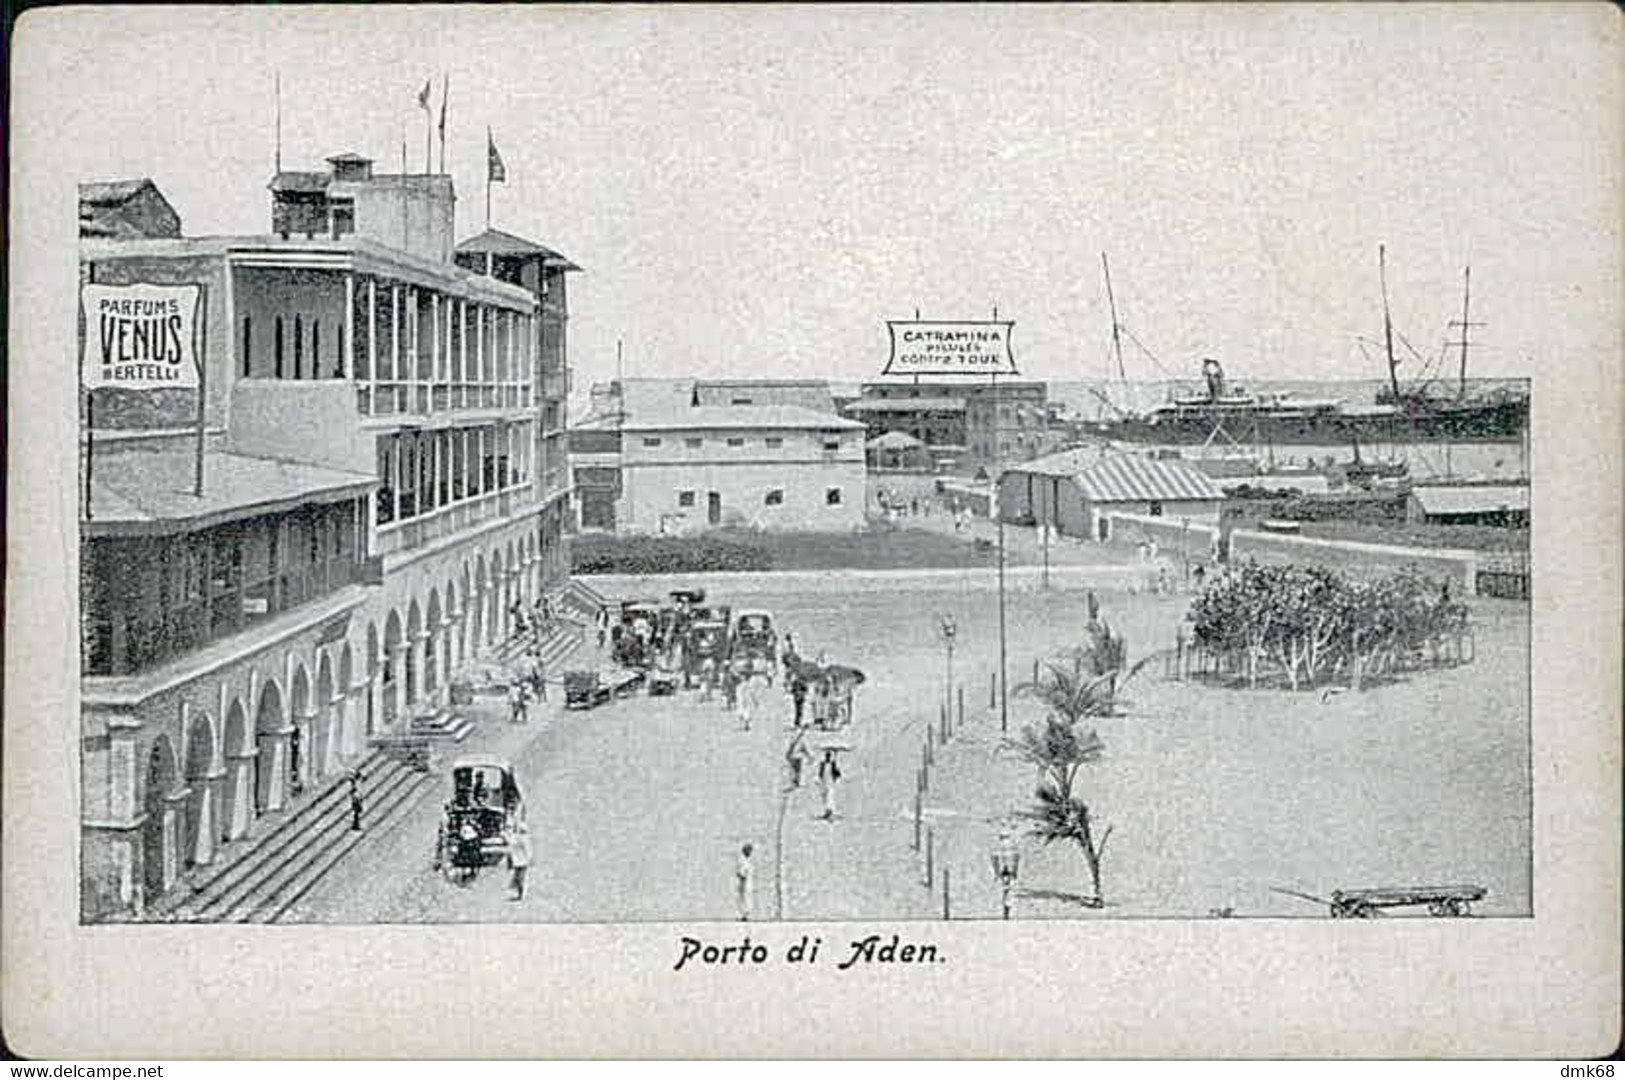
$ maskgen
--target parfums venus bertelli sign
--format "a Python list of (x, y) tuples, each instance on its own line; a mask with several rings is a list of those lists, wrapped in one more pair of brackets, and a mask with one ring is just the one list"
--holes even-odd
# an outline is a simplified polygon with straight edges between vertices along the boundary
[(200, 288), (196, 285), (111, 285), (85, 284), (80, 291), (85, 325), (80, 357), (83, 383), (88, 390), (109, 387), (136, 390), (194, 388), (199, 381), (196, 324)]
[(983, 375), (1018, 374), (1010, 342), (1013, 321), (948, 322), (948, 321), (887, 321), (891, 342), (890, 358), (882, 374), (929, 375)]

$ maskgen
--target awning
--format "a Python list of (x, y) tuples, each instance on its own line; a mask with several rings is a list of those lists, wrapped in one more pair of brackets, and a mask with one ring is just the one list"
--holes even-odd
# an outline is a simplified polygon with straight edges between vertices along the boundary
[(89, 520), (81, 523), (85, 535), (153, 535), (193, 531), (236, 520), (292, 509), (303, 504), (340, 501), (366, 495), (377, 484), (372, 475), (217, 451), (205, 452), (203, 496), (194, 495), (196, 460), (190, 449), (132, 450), (102, 454), (98, 448), (92, 480)]

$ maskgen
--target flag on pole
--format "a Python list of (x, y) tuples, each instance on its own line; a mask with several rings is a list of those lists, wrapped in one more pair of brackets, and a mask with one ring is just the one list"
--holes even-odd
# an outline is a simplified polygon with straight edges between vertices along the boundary
[(505, 167), (488, 127), (488, 182), (505, 182)]
[(418, 102), (421, 108), (426, 112), (430, 111), (430, 102), (432, 79), (426, 81), (424, 86), (418, 96)]
[(447, 109), (449, 97), (449, 74), (445, 78), (441, 107), (438, 124), (438, 130), (441, 141), (444, 143), (447, 119)]

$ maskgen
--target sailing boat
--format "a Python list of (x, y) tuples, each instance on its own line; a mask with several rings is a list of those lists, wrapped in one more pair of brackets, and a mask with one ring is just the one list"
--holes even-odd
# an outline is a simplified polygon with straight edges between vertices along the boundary
[(1470, 266), (1465, 268), (1462, 319), (1449, 324), (1461, 330), (1460, 340), (1450, 343), (1460, 348), (1459, 384), (1453, 395), (1435, 380), (1424, 379), (1402, 388), (1397, 375), (1398, 362), (1393, 349), (1393, 330), (1385, 283), (1385, 250), (1379, 246), (1379, 265), (1383, 272), (1383, 295), (1386, 342), (1390, 387), (1376, 394), (1377, 405), (1394, 408), (1406, 423), (1412, 439), (1470, 441), (1498, 441), (1522, 438), (1528, 422), (1528, 393), (1505, 389), (1469, 396), (1467, 383), (1469, 328), (1484, 325), (1470, 321)]

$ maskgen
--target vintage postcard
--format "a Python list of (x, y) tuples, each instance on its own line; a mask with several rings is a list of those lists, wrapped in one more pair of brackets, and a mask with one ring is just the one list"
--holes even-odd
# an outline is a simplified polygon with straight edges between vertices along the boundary
[(855, 7), (38, 8), (18, 22), (14, 50), (4, 937), (7, 1038), (38, 1056), (1592, 1056), (1613, 1048), (1619, 1023), (1620, 14), (1604, 6)]

